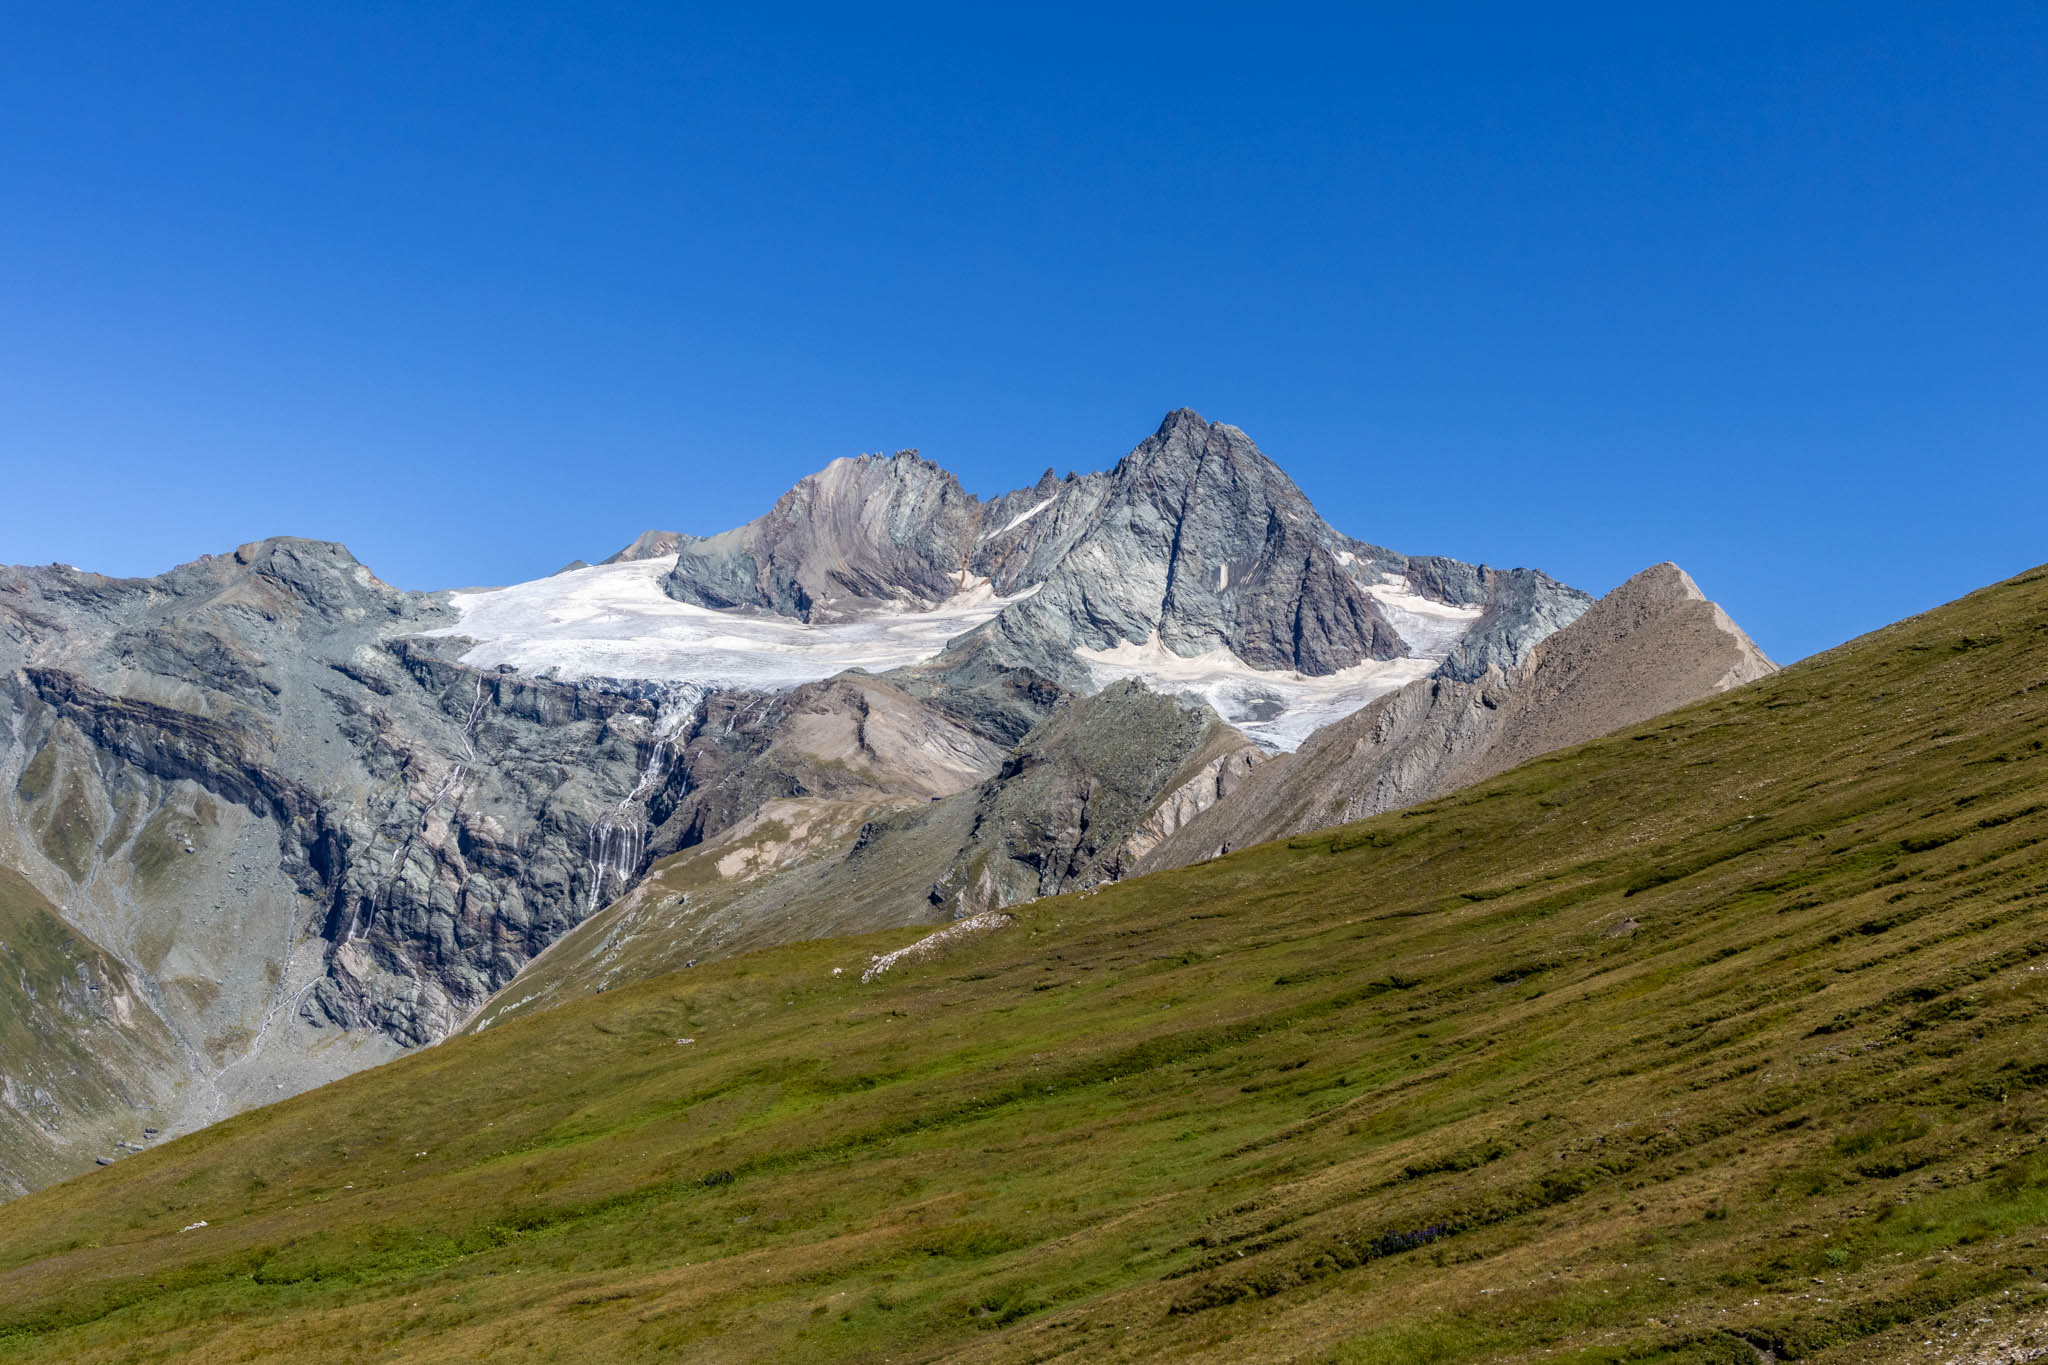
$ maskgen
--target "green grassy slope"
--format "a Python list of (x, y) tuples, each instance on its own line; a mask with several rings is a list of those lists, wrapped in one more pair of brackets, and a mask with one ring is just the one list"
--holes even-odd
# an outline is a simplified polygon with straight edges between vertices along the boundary
[(312, 1359), (1207, 1359), (1708, 1361), (1916, 1359), (1946, 1319), (2048, 1314), (2048, 573), (2037, 572), (1631, 732), (1546, 758), (1432, 806), (1018, 911), (1018, 923), (862, 988), (858, 968), (912, 932), (799, 945), (705, 966), (496, 1026), (0, 1208), (0, 1353), (19, 1360)]

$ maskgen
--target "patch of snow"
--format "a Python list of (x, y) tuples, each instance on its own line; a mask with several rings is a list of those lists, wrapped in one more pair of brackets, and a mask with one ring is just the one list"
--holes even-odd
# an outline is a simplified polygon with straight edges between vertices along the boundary
[(952, 640), (1037, 590), (998, 597), (988, 579), (960, 573), (958, 592), (929, 611), (890, 605), (858, 620), (813, 625), (769, 613), (741, 609), (715, 610), (672, 600), (659, 585), (678, 557), (671, 555), (623, 563), (588, 567), (505, 588), (458, 592), (451, 597), (460, 621), (428, 634), (476, 640), (461, 662), (484, 670), (507, 663), (522, 673), (547, 673), (564, 680), (615, 678), (769, 690), (784, 690), (856, 667), (878, 672), (930, 659)]
[(1383, 582), (1366, 587), (1366, 592), (1374, 598), (1392, 626), (1415, 654), (1445, 658), (1484, 612), (1482, 607), (1444, 604), (1414, 593), (1404, 575), (1389, 575)]
[(1354, 555), (1347, 551), (1339, 551), (1336, 555), (1337, 562), (1344, 567), (1354, 567), (1358, 561)]
[(1441, 662), (1442, 656), (1419, 655), (1387, 661), (1369, 661), (1327, 676), (1310, 676), (1287, 670), (1259, 670), (1224, 648), (1193, 656), (1180, 656), (1166, 648), (1155, 633), (1144, 645), (1122, 642), (1108, 650), (1077, 649), (1099, 686), (1135, 676), (1157, 690), (1195, 695), (1263, 748), (1295, 751), (1314, 731), (1429, 673)]
[(1228, 588), (1229, 574), (1229, 566), (1227, 561), (1219, 565), (1218, 591)]
[(1057, 501), (1057, 493), (1054, 496), (1044, 500), (1017, 516), (997, 531), (985, 534), (981, 539), (986, 540), (997, 538), (1014, 530), (1033, 519)]

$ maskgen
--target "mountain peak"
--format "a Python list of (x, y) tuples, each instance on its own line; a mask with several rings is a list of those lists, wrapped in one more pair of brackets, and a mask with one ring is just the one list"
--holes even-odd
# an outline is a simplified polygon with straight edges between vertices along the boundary
[(976, 500), (964, 491), (955, 476), (913, 449), (890, 454), (836, 459), (783, 494), (768, 513), (743, 527), (679, 547), (678, 562), (662, 585), (670, 597), (712, 607), (761, 607), (806, 621), (837, 619), (882, 602), (930, 608), (956, 591), (973, 543), (977, 520)]
[(1478, 635), (1455, 645), (1461, 666), (1481, 669), (1494, 657), (1518, 658), (1525, 646), (1578, 613), (1588, 599), (1538, 576), (1523, 575), (1482, 596), (1445, 594), (1441, 570), (1472, 567), (1428, 560), (1413, 583), (1400, 576), (1408, 560), (1335, 533), (1289, 476), (1238, 427), (1177, 407), (1110, 471), (1056, 482), (1049, 469), (1037, 483), (983, 503), (965, 492), (952, 474), (913, 451), (840, 459), (798, 483), (762, 519), (684, 547), (661, 587), (669, 597), (701, 606), (762, 608), (807, 622), (849, 621), (879, 613), (932, 609), (985, 579), (995, 598), (1023, 599), (975, 648), (998, 636), (1005, 661), (1085, 689), (1092, 675), (1075, 652), (1155, 648), (1182, 660), (1225, 652), (1249, 669), (1329, 676), (1362, 664), (1425, 655), (1435, 660), (1485, 602), (1490, 610)]
[(1664, 602), (1687, 600), (1706, 600), (1705, 595), (1689, 574), (1674, 562), (1664, 561), (1641, 570), (1615, 589), (1612, 595), (1617, 601), (1640, 598)]

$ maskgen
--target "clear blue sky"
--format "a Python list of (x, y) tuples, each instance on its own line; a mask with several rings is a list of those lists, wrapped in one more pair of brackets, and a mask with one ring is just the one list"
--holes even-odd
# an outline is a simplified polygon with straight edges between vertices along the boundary
[(1679, 560), (1778, 658), (1795, 658), (2048, 557), (2048, 10), (2038, 5), (1011, 7), (422, 4), (14, 5), (0, 53), (0, 558), (141, 574), (270, 533), (336, 538), (403, 587), (513, 581), (609, 552), (648, 525), (708, 533), (757, 515), (791, 481), (838, 455), (917, 446), (983, 493), (1111, 463), (1180, 404), (1246, 428), (1343, 530), (1402, 550), (1540, 567), (1597, 592), (1656, 559)]

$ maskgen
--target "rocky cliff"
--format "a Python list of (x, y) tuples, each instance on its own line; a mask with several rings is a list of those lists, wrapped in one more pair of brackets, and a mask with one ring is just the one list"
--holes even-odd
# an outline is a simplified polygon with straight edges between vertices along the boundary
[[(274, 539), (146, 580), (115, 580), (65, 569), (0, 570), (0, 856), (133, 982), (133, 1010), (176, 1042), (173, 1072), (133, 1080), (153, 1101), (117, 1135), (131, 1140), (146, 1125), (170, 1132), (437, 1039), (584, 913), (596, 890), (589, 832), (635, 785), (654, 740), (655, 701), (462, 667), (416, 633), (450, 618), (440, 599), (390, 589), (335, 544)], [(0, 1120), (64, 1134), (68, 1117), (13, 1107)]]

